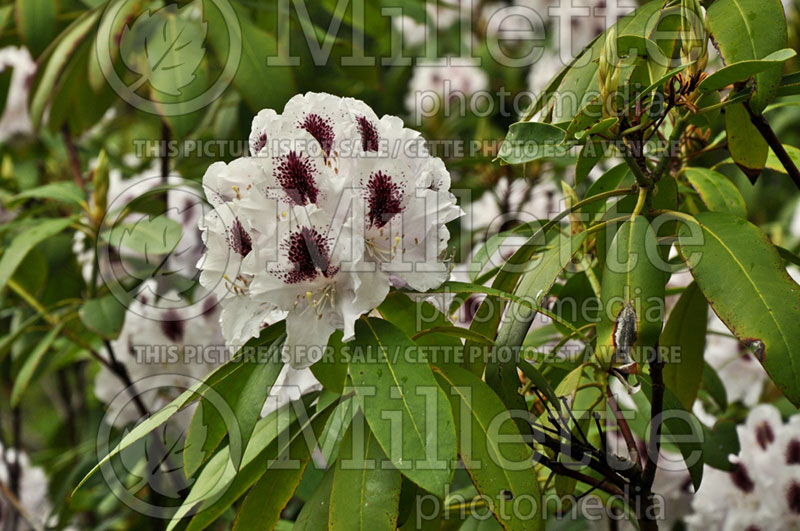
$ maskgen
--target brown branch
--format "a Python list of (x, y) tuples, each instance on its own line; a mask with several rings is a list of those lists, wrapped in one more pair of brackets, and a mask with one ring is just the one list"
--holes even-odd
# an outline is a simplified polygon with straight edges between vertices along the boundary
[(607, 392), (607, 399), (609, 406), (613, 412), (616, 424), (619, 428), (628, 450), (631, 461), (635, 464), (637, 470), (641, 473), (641, 457), (639, 454), (638, 448), (629, 425), (617, 403), (609, 385), (606, 390)]
[(643, 473), (642, 482), (642, 486), (649, 492), (653, 483), (658, 464), (658, 458), (660, 451), (660, 440), (662, 423), (663, 401), (665, 386), (663, 379), (663, 368), (664, 364), (659, 354), (656, 349), (653, 360), (650, 363), (650, 374), (652, 385), (650, 435), (647, 446), (646, 462)]
[(798, 188), (800, 189), (800, 171), (785, 149), (783, 145), (764, 116), (753, 111), (747, 101), (744, 105), (750, 116), (751, 121), (768, 144), (786, 170), (788, 174)]
[(69, 128), (66, 123), (62, 128), (62, 133), (68, 156), (73, 175), (73, 180), (81, 189), (85, 189), (85, 188), (80, 165), (80, 160)]

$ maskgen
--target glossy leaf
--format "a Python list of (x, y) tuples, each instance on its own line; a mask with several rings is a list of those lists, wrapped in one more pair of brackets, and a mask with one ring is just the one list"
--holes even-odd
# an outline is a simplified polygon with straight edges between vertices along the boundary
[(800, 405), (800, 329), (797, 325), (800, 314), (800, 287), (790, 278), (776, 249), (759, 229), (745, 220), (727, 213), (705, 212), (696, 216), (695, 233), (699, 229), (701, 238), (692, 237), (691, 225), (684, 224), (680, 227), (678, 244), (682, 256), (690, 268), (698, 285), (716, 313), (737, 338), (753, 350), (755, 356), (764, 366), (772, 379), (791, 402)]
[(685, 170), (684, 174), (689, 182), (696, 191), (707, 208), (712, 211), (728, 212), (741, 217), (747, 217), (747, 210), (745, 201), (738, 189), (725, 175), (705, 168), (696, 168), (692, 167)]
[(696, 283), (691, 283), (686, 289), (672, 310), (666, 324), (659, 343), (661, 348), (667, 349), (663, 377), (666, 385), (676, 396), (687, 410), (691, 410), (698, 393), (703, 373), (705, 341), (708, 309), (706, 301)]
[[(726, 65), (730, 65), (744, 61), (758, 60), (787, 47), (788, 30), (781, 0), (717, 0), (707, 8), (707, 20), (715, 43)], [(756, 88), (751, 100), (754, 111), (759, 112), (775, 97), (782, 75), (782, 63), (778, 63), (755, 75)]]
[(754, 184), (766, 164), (769, 148), (766, 142), (752, 123), (749, 114), (743, 104), (734, 104), (725, 108), (725, 120), (728, 143), (728, 149), (734, 161)]
[(394, 530), (397, 524), (402, 476), (389, 462), (374, 435), (365, 425), (363, 417), (359, 415), (353, 421), (341, 444), (339, 455), (336, 464), (330, 500), (329, 529), (337, 531), (363, 530), (367, 531)]
[(14, 381), (10, 399), (10, 405), (15, 408), (19, 403), (21, 397), (34, 377), (36, 370), (41, 364), (48, 351), (63, 327), (63, 322), (54, 327), (46, 334), (42, 338), (31, 351), (27, 355)]
[(113, 339), (118, 336), (123, 326), (125, 318), (126, 308), (114, 295), (107, 295), (101, 298), (88, 300), (79, 311), (79, 315), (82, 322), (88, 329), (106, 339)]
[(774, 70), (776, 65), (781, 65), (790, 59), (796, 56), (796, 52), (790, 48), (785, 48), (772, 53), (762, 59), (754, 60), (748, 60), (729, 64), (710, 75), (699, 84), (698, 88), (701, 92), (706, 93), (722, 89), (730, 85), (747, 79), (754, 75), (770, 69)]
[(510, 126), (508, 133), (500, 148), (497, 158), (508, 164), (520, 164), (537, 160), (543, 158), (553, 157), (563, 155), (564, 149), (561, 145), (566, 135), (566, 131), (552, 125), (535, 122), (518, 122)]
[(43, 219), (31, 227), (21, 232), (14, 237), (10, 245), (5, 249), (0, 257), (0, 289), (4, 288), (8, 281), (31, 249), (41, 242), (63, 231), (73, 222), (72, 218)]
[[(456, 455), (456, 437), (454, 423), (446, 398), (437, 387), (430, 367), (418, 347), (404, 334), (387, 320), (368, 318), (356, 322), (356, 337), (353, 348), (357, 350), (350, 361), (349, 371), (362, 409), (373, 433), (395, 467), (410, 479), (432, 493), (443, 494), (445, 486), (449, 484), (453, 475), (452, 463)], [(393, 416), (401, 419), (404, 429), (400, 437), (390, 419)], [(428, 391), (438, 389), (433, 395)]]
[(603, 309), (597, 328), (597, 348), (600, 359), (610, 363), (616, 355), (619, 363), (626, 359), (625, 353), (639, 363), (643, 363), (659, 339), (664, 316), (665, 272), (659, 268), (660, 258), (656, 236), (647, 219), (637, 215), (633, 220), (627, 221), (619, 228), (610, 246), (604, 267), (601, 286)]
[[(489, 501), (489, 507), (506, 530), (544, 530), (541, 508), (539, 487), (532, 457), (532, 450), (525, 442), (510, 414), (501, 401), (488, 385), (466, 370), (455, 367), (444, 371), (435, 368), (437, 380), (448, 396), (458, 428), (460, 456), (475, 486)], [(522, 496), (537, 501), (536, 513), (529, 518), (521, 518), (518, 511), (511, 510), (514, 500)]]

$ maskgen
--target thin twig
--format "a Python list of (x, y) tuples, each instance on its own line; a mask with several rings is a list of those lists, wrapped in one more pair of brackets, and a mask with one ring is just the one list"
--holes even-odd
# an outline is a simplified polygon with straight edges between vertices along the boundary
[(73, 180), (81, 189), (85, 188), (80, 165), (80, 160), (68, 125), (65, 123), (62, 129), (62, 133), (68, 156), (73, 175)]
[(636, 443), (629, 425), (617, 403), (610, 386), (607, 387), (607, 399), (609, 406), (613, 412), (616, 423), (622, 435), (627, 447), (631, 461), (635, 464), (637, 470), (641, 472), (641, 460)]
[(642, 478), (643, 487), (649, 492), (652, 486), (655, 476), (658, 464), (658, 458), (660, 451), (660, 442), (664, 393), (665, 389), (663, 378), (663, 362), (656, 348), (650, 363), (650, 374), (652, 386), (651, 409), (650, 432), (646, 462)]
[(762, 114), (755, 113), (751, 108), (749, 103), (745, 102), (744, 105), (750, 116), (751, 121), (761, 134), (786, 170), (788, 174), (798, 188), (800, 188), (800, 172), (766, 119)]

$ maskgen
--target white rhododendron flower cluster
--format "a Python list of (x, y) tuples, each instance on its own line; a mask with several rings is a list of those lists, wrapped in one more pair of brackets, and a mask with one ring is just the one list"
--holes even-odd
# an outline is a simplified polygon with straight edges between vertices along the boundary
[[(157, 297), (155, 281), (148, 281), (142, 285), (138, 295), (129, 305), (121, 333), (110, 343), (115, 361), (124, 367), (130, 380), (136, 388), (137, 396), (148, 412), (157, 411), (183, 391), (200, 381), (227, 359), (228, 353), (218, 324), (219, 306), (213, 296), (204, 298), (204, 314), (198, 316), (188, 303), (175, 292), (168, 292), (162, 297)], [(109, 406), (106, 420), (117, 427), (140, 420), (143, 416), (134, 403), (118, 396), (128, 397), (125, 382), (104, 365), (95, 378), (95, 395)], [(191, 417), (191, 412), (179, 416), (178, 423), (187, 425)]]
[(215, 209), (207, 215), (202, 226), (207, 250), (198, 264), (201, 284), (216, 294), (223, 306), (222, 325), (227, 341), (239, 344), (257, 335), (264, 324), (286, 318), (287, 336), (283, 355), (295, 368), (309, 366), (320, 358), (330, 336), (336, 328), (344, 331), (345, 341), (353, 338), (355, 320), (382, 303), (392, 285), (423, 291), (437, 287), (448, 278), (449, 268), (444, 259), (450, 234), (445, 225), (462, 214), (450, 190), (450, 176), (442, 161), (428, 153), (418, 132), (406, 128), (398, 117), (377, 115), (362, 101), (325, 94), (309, 93), (291, 98), (281, 115), (272, 110), (263, 110), (255, 117), (250, 138), (251, 156), (209, 166), (203, 181), (208, 201)]
[(405, 99), (405, 107), (417, 123), (425, 117), (434, 115), (443, 111), (453, 114), (463, 112), (467, 98), (476, 93), (487, 90), (489, 86), (489, 79), (487, 75), (480, 67), (468, 63), (470, 59), (454, 57), (447, 57), (436, 61), (421, 63), (415, 66)]
[[(4, 494), (0, 494), (0, 529), (16, 529), (20, 531), (43, 528), (48, 521), (52, 508), (48, 495), (49, 483), (44, 470), (37, 466), (32, 466), (28, 455), (13, 448), (6, 449), (0, 443), (0, 484), (10, 487), (12, 474), (16, 474), (16, 480), (18, 491), (17, 499), (21, 507), (14, 507)], [(24, 510), (24, 518), (16, 514), (18, 509)], [(15, 472), (10, 468), (15, 467)]]
[(789, 530), (800, 530), (800, 415), (796, 415), (784, 423), (778, 410), (773, 405), (761, 404), (751, 410), (745, 423), (737, 427), (741, 450), (739, 454), (731, 457), (732, 467), (728, 472), (705, 467), (702, 483), (692, 502), (694, 513), (686, 519), (690, 530), (708, 530), (738, 529), (756, 531)]

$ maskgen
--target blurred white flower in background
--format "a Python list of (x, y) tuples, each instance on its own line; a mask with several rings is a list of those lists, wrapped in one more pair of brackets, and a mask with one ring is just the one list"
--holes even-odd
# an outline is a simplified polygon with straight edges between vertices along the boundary
[(222, 316), (223, 331), (245, 341), (267, 319), (286, 316), (287, 337), (283, 356), (295, 368), (305, 368), (320, 358), (332, 332), (343, 329), (345, 341), (353, 338), (356, 318), (380, 305), (392, 284), (426, 291), (447, 279), (448, 265), (442, 260), (450, 234), (444, 224), (462, 215), (450, 190), (450, 176), (440, 159), (430, 156), (418, 132), (405, 128), (401, 119), (390, 116), (379, 117), (362, 101), (323, 94), (296, 95), (287, 103), (281, 116), (270, 110), (262, 111), (254, 120), (250, 138), (253, 157), (210, 166), (204, 178), (204, 189), (214, 211), (207, 215), (203, 225), (207, 250), (198, 265), (202, 270), (200, 281), (207, 289), (215, 289), (225, 309)]
[[(42, 468), (31, 465), (29, 457), (23, 452), (10, 448), (6, 449), (0, 443), (0, 483), (11, 491), (11, 481), (12, 475), (16, 477), (17, 500), (25, 514), (24, 518), (20, 517), (15, 506), (6, 498), (4, 494), (0, 492), (0, 529), (16, 529), (20, 531), (44, 528), (52, 509), (48, 496), (49, 482), (45, 472)], [(16, 522), (15, 528), (12, 522)]]
[[(220, 307), (213, 296), (206, 297), (204, 304), (205, 312), (202, 316), (187, 315), (187, 305), (176, 292), (166, 293), (164, 297), (158, 297), (156, 281), (148, 281), (143, 284), (136, 298), (130, 303), (121, 332), (110, 344), (115, 361), (124, 368), (135, 387), (137, 381), (158, 376), (158, 383), (165, 386), (156, 390), (140, 390), (138, 398), (149, 413), (161, 408), (183, 391), (201, 380), (228, 358), (228, 352), (218, 324)], [(142, 415), (134, 402), (114, 399), (126, 389), (123, 381), (104, 364), (95, 379), (95, 395), (111, 407), (106, 416), (117, 427), (142, 419)], [(174, 418), (183, 428), (187, 428), (192, 413), (181, 412)], [(117, 409), (119, 403), (125, 406)]]
[(449, 116), (462, 116), (470, 113), (469, 100), (473, 94), (489, 89), (489, 77), (480, 67), (463, 63), (464, 59), (447, 57), (434, 61), (416, 65), (409, 83), (409, 90), (405, 99), (405, 106), (416, 124), (423, 119), (444, 112)]
[(4, 103), (4, 111), (0, 120), (0, 142), (4, 142), (16, 135), (30, 135), (33, 131), (32, 123), (28, 110), (28, 101), (30, 88), (36, 69), (36, 65), (26, 47), (8, 46), (0, 49), (0, 74), (10, 69), (12, 70), (11, 78), (6, 99)]
[(761, 404), (751, 410), (745, 423), (737, 427), (741, 449), (738, 455), (729, 457), (733, 467), (727, 472), (705, 466), (702, 483), (692, 502), (693, 514), (686, 518), (689, 529), (706, 531), (736, 529), (756, 531), (800, 530), (800, 416), (796, 415), (784, 423), (777, 409), (773, 405)]

